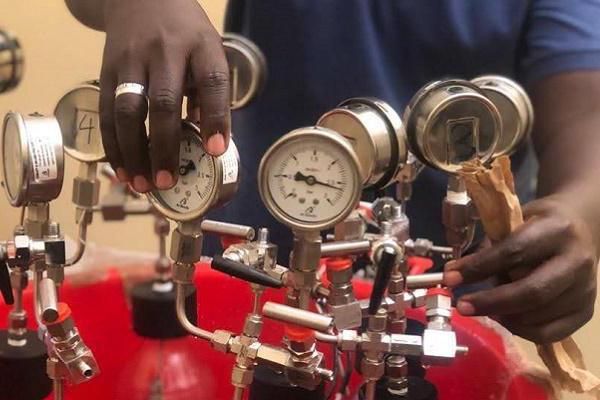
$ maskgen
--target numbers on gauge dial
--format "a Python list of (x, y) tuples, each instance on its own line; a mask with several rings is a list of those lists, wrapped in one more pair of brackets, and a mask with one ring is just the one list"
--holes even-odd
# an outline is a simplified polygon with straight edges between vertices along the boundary
[(296, 141), (282, 146), (272, 159), (270, 166), (266, 169), (268, 176), (267, 182), (269, 191), (274, 202), (280, 210), (290, 217), (305, 223), (321, 223), (335, 218), (342, 213), (353, 199), (354, 192), (357, 184), (354, 180), (351, 164), (334, 144), (324, 141), (312, 143), (303, 143)]
[(176, 173), (178, 178), (177, 184), (172, 188), (168, 190), (160, 191), (160, 197), (165, 205), (175, 211), (182, 213), (188, 213), (206, 207), (211, 200), (212, 193), (214, 193), (216, 176), (214, 159), (205, 152), (202, 147), (199, 138), (192, 134), (185, 136), (180, 145), (180, 149), (179, 164)]

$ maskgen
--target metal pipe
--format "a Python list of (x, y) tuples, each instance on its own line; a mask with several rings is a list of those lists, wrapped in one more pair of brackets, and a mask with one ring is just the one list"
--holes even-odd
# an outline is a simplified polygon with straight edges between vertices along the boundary
[(213, 333), (195, 326), (188, 318), (186, 314), (185, 305), (185, 285), (180, 283), (176, 283), (176, 314), (179, 321), (184, 329), (192, 335), (206, 340), (211, 341), (213, 337)]
[(44, 322), (49, 323), (53, 322), (57, 320), (59, 316), (58, 307), (58, 303), (56, 287), (54, 281), (48, 278), (43, 278), (39, 283), (39, 289), (40, 309), (41, 317)]
[(36, 322), (39, 327), (45, 327), (41, 315), (40, 292), (40, 283), (43, 278), (43, 271), (36, 269), (33, 274), (33, 281), (34, 285), (32, 293), (34, 306), (34, 311)]
[(328, 332), (333, 325), (333, 318), (315, 313), (310, 311), (300, 309), (272, 302), (266, 302), (263, 307), (263, 315), (272, 319), (297, 325), (323, 332)]
[(74, 255), (67, 259), (65, 263), (65, 268), (73, 265), (80, 261), (86, 249), (88, 221), (90, 217), (91, 210), (85, 209), (82, 214), (80, 219), (78, 235), (77, 247)]
[(369, 380), (366, 382), (365, 393), (365, 400), (375, 400), (376, 388), (376, 381), (374, 380)]
[(57, 378), (53, 380), (53, 399), (56, 400), (64, 400), (64, 387), (63, 380), (59, 378)]
[(341, 241), (336, 241), (324, 243), (321, 244), (321, 256), (324, 257), (338, 256), (342, 255), (361, 254), (366, 253), (370, 250), (371, 246), (371, 242), (368, 240), (361, 239), (363, 240)]
[(244, 388), (239, 387), (235, 386), (237, 387), (234, 387), (234, 391), (232, 399), (235, 400), (243, 400), (244, 390)]
[(248, 226), (205, 219), (201, 223), (200, 227), (202, 231), (214, 234), (220, 235), (233, 236), (243, 238), (247, 240), (251, 240), (255, 237), (255, 232), (254, 228)]
[(431, 273), (416, 275), (410, 275), (406, 277), (406, 285), (408, 289), (430, 288), (435, 287), (443, 283), (443, 272), (437, 273)]
[(337, 344), (338, 342), (338, 336), (324, 333), (317, 331), (315, 331), (315, 337), (318, 341), (326, 343)]

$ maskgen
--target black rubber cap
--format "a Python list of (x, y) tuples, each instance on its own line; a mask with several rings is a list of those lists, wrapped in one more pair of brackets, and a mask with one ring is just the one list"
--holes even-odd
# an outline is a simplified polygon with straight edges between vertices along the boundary
[(253, 381), (250, 388), (249, 400), (325, 400), (325, 387), (323, 383), (316, 389), (312, 391), (291, 385), (284, 374), (279, 373), (264, 365), (260, 365), (256, 367)]
[[(143, 337), (158, 339), (165, 339), (183, 337), (188, 335), (177, 319), (175, 307), (175, 297), (174, 284), (169, 291), (162, 291), (154, 290), (154, 285), (155, 281), (150, 281), (137, 284), (133, 288), (131, 294), (133, 328), (136, 333)], [(189, 319), (195, 324), (197, 319), (196, 291), (193, 286), (189, 285), (186, 291), (186, 313)]]
[(16, 347), (8, 345), (8, 333), (5, 331), (0, 331), (0, 398), (3, 400), (40, 400), (46, 398), (52, 391), (52, 383), (46, 373), (46, 360), (47, 358), (46, 349), (42, 342), (38, 339), (36, 332), (30, 331), (26, 333), (27, 345), (20, 347)]
[[(387, 389), (385, 380), (383, 379), (377, 382), (376, 393), (376, 400), (438, 400), (438, 393), (436, 388), (433, 384), (426, 380), (421, 378), (409, 376), (408, 381), (408, 396), (400, 396), (390, 393)], [(359, 393), (359, 400), (365, 400), (365, 386), (363, 385)]]

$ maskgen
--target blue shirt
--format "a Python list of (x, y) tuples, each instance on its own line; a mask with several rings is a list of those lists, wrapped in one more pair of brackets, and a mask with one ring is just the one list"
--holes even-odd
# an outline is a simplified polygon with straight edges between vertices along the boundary
[[(412, 95), (427, 82), (449, 76), (470, 79), (478, 75), (492, 73), (514, 78), (526, 86), (547, 76), (561, 72), (586, 69), (600, 69), (600, 0), (285, 0), (229, 0), (225, 30), (240, 33), (254, 41), (265, 53), (269, 70), (265, 91), (249, 106), (233, 114), (233, 133), (242, 158), (242, 186), (236, 198), (228, 205), (210, 216), (224, 220), (271, 228), (273, 240), (284, 247), (280, 251), (286, 253), (291, 243), (289, 230), (277, 224), (262, 205), (257, 189), (257, 169), (261, 156), (276, 139), (293, 129), (314, 124), (319, 116), (348, 97), (371, 96), (387, 101), (400, 115)], [(415, 182), (413, 199), (408, 209), (413, 237), (428, 237), (438, 243), (445, 243), (441, 220), (441, 201), (445, 193), (445, 175), (427, 168)], [(526, 157), (516, 157), (516, 167), (529, 173), (519, 174), (523, 201), (530, 195), (532, 169), (524, 166)]]

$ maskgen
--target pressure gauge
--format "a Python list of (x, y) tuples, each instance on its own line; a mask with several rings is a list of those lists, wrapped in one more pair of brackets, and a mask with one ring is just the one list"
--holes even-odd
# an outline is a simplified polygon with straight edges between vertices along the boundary
[(63, 141), (66, 153), (78, 161), (87, 162), (95, 162), (104, 160), (105, 156), (101, 136), (99, 112), (100, 90), (98, 81), (88, 81), (72, 89), (61, 98), (55, 108), (54, 113), (59, 123), (63, 136)]
[(21, 81), (23, 70), (23, 57), (21, 48), (18, 40), (10, 34), (0, 29), (0, 93), (2, 93), (10, 90), (17, 86)]
[(226, 32), (223, 36), (223, 44), (230, 71), (230, 86), (231, 90), (230, 97), (232, 109), (238, 109), (243, 107), (249, 103), (263, 88), (267, 73), (266, 61), (264, 56), (260, 49), (251, 41), (240, 35)]
[(362, 187), (362, 180), (358, 158), (351, 145), (346, 139), (334, 131), (321, 127), (307, 127), (295, 130), (283, 136), (270, 147), (261, 160), (258, 177), (260, 195), (267, 208), (276, 219), (293, 229), (305, 231), (316, 231), (330, 228), (347, 217), (358, 203)]
[(352, 145), (359, 158), (364, 187), (383, 188), (398, 180), (400, 171), (406, 162), (407, 154), (406, 135), (402, 121), (396, 112), (386, 103), (380, 100), (372, 98), (352, 98), (341, 103), (337, 108), (324, 114), (316, 124), (331, 129), (346, 137)]
[(481, 88), (489, 99), (495, 104), (499, 111), (502, 121), (502, 131), (494, 153), (494, 157), (502, 155), (510, 155), (517, 149), (519, 145), (531, 132), (533, 126), (534, 118), (533, 106), (525, 90), (518, 84), (514, 81), (505, 77), (493, 75), (487, 75), (475, 78), (471, 82)]
[(405, 111), (404, 117), (409, 147), (416, 157), (424, 163), (434, 168), (451, 173), (455, 173), (462, 168), (463, 162), (477, 159), (486, 163), (494, 153), (502, 127), (501, 119), (497, 108), (476, 85), (464, 80), (448, 80), (430, 83), (421, 89), (411, 100)]
[(9, 112), (4, 119), (2, 134), (2, 154), (4, 186), (9, 200), (12, 206), (19, 207), (25, 203), (48, 202), (56, 198), (60, 193), (62, 186), (64, 171), (64, 158), (61, 133), (59, 125), (54, 117), (46, 117), (36, 113), (25, 117), (17, 113)]
[(178, 178), (177, 183), (173, 188), (166, 190), (156, 190), (148, 193), (148, 198), (158, 211), (166, 217), (176, 221), (189, 221), (199, 218), (212, 208), (220, 206), (230, 200), (237, 191), (239, 183), (239, 155), (233, 140), (231, 140), (227, 151), (219, 157), (212, 157), (203, 150), (199, 127), (188, 121), (183, 121), (179, 157)]

